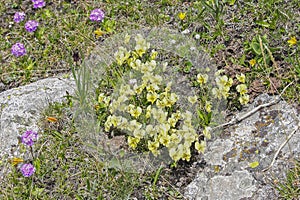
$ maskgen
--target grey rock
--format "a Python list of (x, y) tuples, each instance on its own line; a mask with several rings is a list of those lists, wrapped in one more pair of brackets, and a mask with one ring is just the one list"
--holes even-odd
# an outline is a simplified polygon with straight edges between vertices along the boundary
[[(280, 152), (274, 164), (268, 170), (262, 171), (271, 164), (276, 152), (291, 132), (297, 128), (299, 121), (297, 110), (284, 101), (280, 101), (278, 104), (262, 109), (236, 125), (226, 128), (225, 132), (231, 133), (229, 137), (224, 134), (215, 136), (207, 145), (207, 150), (204, 156), (207, 165), (187, 187), (185, 193), (187, 199), (227, 200), (256, 199), (279, 199), (279, 194), (272, 186), (274, 182), (284, 180), (289, 169), (294, 166), (293, 159), (299, 159), (300, 155), (300, 141), (299, 132), (298, 130)], [(264, 94), (256, 98), (254, 102), (238, 115), (242, 115), (252, 110), (260, 104), (266, 103), (274, 100), (275, 96), (272, 97)], [(258, 162), (259, 166), (252, 168), (248, 165), (253, 162)]]
[[(22, 87), (10, 89), (0, 93), (0, 158), (11, 155), (12, 151), (12, 148), (16, 147), (18, 141), (17, 137), (21, 135), (25, 131), (29, 129), (37, 131), (40, 131), (37, 123), (40, 119), (42, 111), (49, 106), (52, 102), (59, 102), (63, 101), (67, 90), (70, 94), (74, 94), (75, 83), (72, 79), (54, 78), (47, 78), (30, 84)], [(1, 169), (0, 174), (1, 176)]]
[[(204, 174), (205, 173), (200, 173), (196, 179), (191, 183), (187, 189), (186, 197), (190, 199), (204, 200), (204, 199), (233, 200), (238, 200), (242, 197), (251, 197), (253, 193), (257, 190), (255, 183), (256, 182), (252, 175), (246, 170), (240, 171), (235, 171), (229, 176), (217, 175), (211, 178)], [(196, 195), (190, 195), (196, 192)]]
[(0, 83), (0, 92), (4, 91), (5, 87), (5, 86), (1, 81)]

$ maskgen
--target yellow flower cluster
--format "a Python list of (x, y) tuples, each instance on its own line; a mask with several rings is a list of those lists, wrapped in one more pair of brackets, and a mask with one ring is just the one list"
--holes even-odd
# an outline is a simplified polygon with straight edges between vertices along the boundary
[[(225, 75), (220, 75), (224, 72), (221, 70), (220, 70), (214, 75), (216, 75), (216, 79), (215, 79), (217, 87), (218, 88), (213, 88), (212, 91), (213, 95), (217, 97), (219, 99), (223, 99), (221, 98), (227, 99), (227, 98), (230, 94), (230, 88), (231, 88), (233, 83), (233, 79), (231, 78), (229, 78)], [(247, 94), (248, 90), (247, 89), (247, 85), (245, 84), (246, 80), (246, 78), (244, 74), (240, 74), (240, 75), (237, 74), (236, 76), (237, 80), (242, 84), (240, 84), (236, 86), (236, 90), (239, 94), (239, 99), (238, 97), (239, 102), (243, 105), (246, 105), (249, 101), (249, 95)]]
[[(156, 73), (157, 66), (162, 67), (160, 63), (156, 62), (157, 52), (153, 50), (147, 59), (143, 55), (149, 51), (150, 45), (140, 34), (135, 37), (136, 45), (133, 51), (129, 51), (122, 47), (115, 53), (115, 58), (118, 65), (128, 64), (131, 68), (131, 72), (138, 75), (131, 84), (124, 83), (118, 88), (117, 97), (110, 101), (109, 107), (110, 113), (104, 125), (105, 131), (109, 131), (113, 127), (129, 135), (127, 139), (128, 144), (132, 149), (136, 149), (142, 141), (146, 143), (147, 148), (155, 155), (159, 155), (161, 147), (167, 147), (170, 157), (176, 162), (181, 159), (189, 162), (191, 155), (191, 147), (194, 143), (196, 149), (200, 152), (204, 152), (206, 144), (204, 141), (199, 142), (196, 130), (193, 125), (193, 114), (187, 110), (183, 112), (179, 110), (179, 108), (176, 103), (181, 97), (172, 91), (172, 82), (165, 83), (162, 76)], [(199, 84), (206, 84), (208, 77), (207, 75), (199, 75), (197, 78)], [(188, 98), (191, 103), (197, 103), (197, 96)], [(211, 112), (211, 104), (207, 101), (206, 109)], [(209, 131), (205, 129), (203, 133), (206, 137), (210, 137)], [(101, 94), (98, 101), (105, 102), (105, 97)]]
[(221, 98), (227, 99), (228, 95), (229, 97), (229, 92), (231, 87), (233, 83), (233, 79), (231, 78), (229, 78), (225, 75), (220, 75), (221, 72), (219, 70), (216, 74), (216, 78), (215, 79), (217, 86), (217, 88), (213, 88), (212, 91), (213, 95), (219, 99), (223, 99)]
[[(190, 96), (177, 95), (172, 89), (172, 82), (167, 82), (160, 73), (166, 70), (167, 64), (156, 61), (159, 52), (150, 49), (150, 44), (144, 39), (142, 35), (137, 35), (133, 40), (136, 44), (131, 51), (121, 46), (114, 55), (115, 59), (114, 65), (121, 69), (125, 68), (130, 69), (130, 73), (124, 76), (124, 80), (119, 87), (115, 89), (111, 97), (107, 96), (103, 93), (99, 94), (98, 98), (98, 102), (101, 108), (105, 108), (108, 114), (105, 118), (104, 128), (106, 132), (116, 129), (127, 135), (127, 141), (129, 146), (133, 149), (146, 148), (155, 155), (159, 155), (162, 148), (167, 147), (169, 155), (175, 162), (182, 160), (190, 161), (191, 155), (191, 148), (193, 147), (199, 152), (204, 153), (206, 146), (206, 140), (211, 138), (211, 130), (210, 126), (213, 106), (212, 101), (208, 94), (213, 94), (213, 98), (220, 99), (226, 99), (231, 95), (230, 91), (233, 84), (233, 79), (223, 74), (224, 71), (220, 70), (215, 74), (216, 87), (211, 89), (208, 83), (209, 77), (206, 73), (200, 73), (193, 79), (193, 83), (199, 86), (200, 93)], [(243, 106), (249, 102), (249, 98), (245, 74), (240, 74), (235, 76), (239, 83), (236, 87), (239, 101)], [(179, 100), (190, 103), (190, 109), (181, 110)], [(199, 141), (199, 133), (197, 133), (199, 126), (202, 130), (202, 136), (204, 136), (204, 141)], [(124, 43), (128, 44), (132, 37), (126, 34)], [(189, 111), (193, 109), (193, 113)], [(193, 116), (197, 113), (197, 117)]]
[(245, 79), (246, 79), (244, 74), (240, 74), (242, 75), (236, 75), (237, 80), (242, 84), (237, 85), (236, 88), (237, 91), (240, 95), (239, 100), (238, 98), (239, 101), (242, 105), (246, 105), (249, 101), (249, 95), (247, 94), (248, 90), (247, 89), (247, 85), (245, 83)]

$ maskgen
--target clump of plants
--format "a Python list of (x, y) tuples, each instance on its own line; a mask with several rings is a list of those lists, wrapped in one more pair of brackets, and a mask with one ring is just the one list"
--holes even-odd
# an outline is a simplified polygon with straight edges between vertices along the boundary
[[(209, 76), (205, 72), (206, 69), (196, 74), (191, 73), (189, 77), (189, 87), (194, 90), (193, 95), (185, 96), (174, 90), (176, 86), (175, 80), (167, 76), (167, 71), (174, 67), (170, 67), (167, 62), (163, 62), (159, 60), (159, 51), (151, 48), (151, 44), (144, 39), (142, 35), (138, 34), (134, 37), (135, 43), (135, 48), (131, 50), (121, 46), (114, 54), (115, 60), (109, 68), (115, 70), (114, 74), (117, 74), (122, 80), (113, 88), (99, 93), (96, 109), (99, 115), (100, 125), (103, 125), (105, 132), (109, 135), (121, 134), (126, 135), (128, 145), (132, 150), (143, 151), (150, 151), (154, 156), (158, 156), (162, 150), (167, 149), (169, 155), (175, 163), (180, 160), (189, 161), (192, 155), (192, 149), (196, 150), (200, 153), (204, 153), (207, 139), (211, 139), (211, 125), (214, 107), (213, 101), (225, 99), (230, 95), (230, 89), (233, 83), (233, 79), (229, 78), (220, 71), (217, 71), (215, 80), (209, 80)], [(235, 88), (239, 93), (238, 98), (241, 104), (246, 104), (249, 100), (245, 83), (245, 75), (242, 74), (236, 77), (242, 83)], [(125, 39), (125, 43), (129, 42), (132, 36), (126, 35)], [(215, 85), (209, 83), (209, 81), (216, 81)]]

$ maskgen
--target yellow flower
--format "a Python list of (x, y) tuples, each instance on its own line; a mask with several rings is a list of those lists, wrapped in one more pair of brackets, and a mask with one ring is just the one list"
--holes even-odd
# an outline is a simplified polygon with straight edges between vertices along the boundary
[(171, 127), (175, 127), (177, 122), (177, 120), (171, 117), (171, 118), (168, 119), (168, 123), (169, 123)]
[(160, 135), (167, 135), (167, 134), (170, 129), (170, 125), (168, 124), (162, 124), (164, 123), (161, 124), (156, 127), (158, 132), (159, 132)]
[(220, 91), (222, 95), (224, 98), (224, 99), (228, 99), (226, 98), (230, 95), (229, 94), (230, 87), (225, 86), (225, 87), (220, 88)]
[(186, 110), (186, 112), (182, 114), (183, 119), (186, 120), (191, 120), (193, 115), (192, 114), (190, 111)]
[(195, 104), (196, 103), (198, 98), (197, 98), (196, 94), (195, 96), (190, 96), (189, 95), (188, 100), (191, 104)]
[(158, 96), (156, 92), (152, 93), (147, 93), (147, 97), (146, 95), (147, 101), (151, 102), (152, 105), (156, 100)]
[(216, 82), (219, 87), (223, 87), (226, 86), (229, 81), (227, 76), (225, 75), (221, 76), (216, 77)]
[(256, 60), (255, 59), (251, 59), (249, 62), (250, 66), (252, 67), (256, 64)]
[(158, 85), (154, 84), (151, 84), (146, 87), (146, 88), (148, 92), (155, 93), (155, 91), (160, 89)]
[(157, 154), (157, 150), (159, 146), (159, 142), (157, 141), (152, 142), (152, 141), (149, 140), (148, 143), (148, 148), (155, 156)]
[(96, 37), (100, 37), (106, 33), (107, 32), (102, 31), (101, 28), (98, 29), (93, 32), (96, 34)]
[(130, 40), (131, 36), (126, 33), (125, 38), (124, 36), (124, 40), (125, 44), (128, 44)]
[(203, 153), (203, 155), (206, 147), (206, 142), (205, 141), (201, 141), (201, 142), (200, 144), (197, 140), (197, 142), (195, 142), (195, 149), (199, 152)]
[(212, 105), (211, 104), (208, 100), (207, 102), (206, 100), (205, 109), (209, 114), (211, 111)]
[(151, 52), (151, 57), (150, 55), (151, 60), (153, 60), (157, 57), (158, 53), (157, 51), (153, 50)]
[(190, 161), (191, 156), (190, 149), (191, 148), (187, 147), (183, 149), (185, 150), (184, 151), (182, 156), (182, 160)]
[[(122, 86), (121, 84), (120, 91), (120, 96), (125, 95), (125, 96), (130, 95), (134, 95), (135, 93), (131, 88), (129, 84), (123, 84)], [(123, 96), (122, 98), (124, 98)], [(123, 99), (122, 101), (124, 101)]]
[(159, 108), (164, 108), (166, 106), (163, 101), (159, 100), (156, 101), (156, 106)]
[(150, 118), (151, 114), (151, 105), (149, 105), (146, 109), (146, 115), (145, 115), (147, 119)]
[(164, 110), (153, 108), (152, 111), (153, 118), (157, 120), (158, 122), (163, 123), (167, 120), (166, 119), (168, 113), (163, 111)]
[(137, 70), (141, 68), (142, 63), (140, 59), (136, 59), (135, 61), (130, 63), (130, 67), (133, 69)]
[(146, 134), (147, 134), (151, 137), (157, 136), (156, 135), (157, 131), (156, 130), (153, 126), (154, 125), (148, 124), (146, 127)]
[(129, 104), (125, 109), (128, 113), (134, 112), (133, 111), (135, 107), (133, 104)]
[(128, 120), (126, 118), (122, 117), (121, 116), (118, 124), (118, 128), (119, 127), (121, 128), (119, 129), (126, 130), (128, 129)]
[(222, 96), (222, 93), (220, 89), (214, 88), (212, 90), (212, 94), (220, 100), (221, 100)]
[(177, 94), (175, 93), (171, 93), (170, 97), (169, 98), (170, 102), (172, 105), (175, 104), (178, 99), (179, 99)]
[(152, 79), (149, 80), (152, 81), (153, 85), (154, 84), (160, 85), (163, 79), (160, 75), (155, 75), (155, 77), (154, 75)]
[(143, 125), (135, 120), (131, 120), (133, 121), (130, 121), (127, 129), (128, 130), (132, 132), (137, 129), (140, 129), (142, 126)]
[(130, 57), (130, 52), (127, 51), (127, 49), (123, 47), (119, 47), (119, 50), (114, 54), (115, 58), (116, 58), (117, 64), (121, 66), (124, 62), (126, 60)]
[[(105, 97), (104, 100), (104, 104), (107, 106), (109, 106), (109, 104), (111, 100), (112, 99), (108, 96), (109, 97)], [(125, 101), (126, 101), (126, 100), (125, 99)], [(123, 102), (124, 102), (124, 101), (123, 100)]]
[(236, 78), (237, 78), (239, 82), (244, 83), (245, 83), (245, 78), (246, 78), (244, 74), (240, 74), (239, 76), (237, 73)]
[(228, 90), (229, 92), (231, 85), (232, 87), (233, 81), (233, 79), (231, 78), (230, 77), (226, 83), (225, 82), (225, 87), (226, 87), (230, 88)]
[(100, 93), (98, 97), (98, 103), (102, 103), (104, 101), (105, 95), (104, 93)]
[[(180, 135), (176, 134), (176, 132), (172, 134), (171, 133), (170, 140), (171, 142), (177, 145), (178, 144), (181, 142), (182, 138)], [(171, 130), (175, 130), (177, 129), (173, 129)]]
[(111, 126), (112, 126), (111, 120), (112, 116), (110, 116), (112, 115), (108, 116), (106, 121), (104, 125), (105, 129), (105, 131), (109, 132), (107, 131), (109, 131)]
[(246, 94), (247, 92), (247, 86), (245, 84), (241, 84), (236, 87), (236, 88), (238, 92), (242, 95)]
[(144, 74), (151, 72), (153, 70), (151, 66), (150, 67), (149, 62), (144, 63), (142, 64), (140, 69), (139, 70)]
[(166, 93), (170, 92), (172, 84), (172, 82), (168, 82), (167, 86), (165, 88), (165, 93)]
[(205, 84), (206, 82), (207, 84), (208, 76), (207, 74), (198, 74), (197, 77), (197, 82), (201, 85)]
[(142, 138), (145, 136), (145, 130), (141, 129), (135, 129), (133, 133), (134, 137), (137, 138), (141, 139)]
[(180, 119), (182, 115), (180, 111), (178, 109), (175, 114), (174, 112), (171, 116), (173, 118), (177, 120), (179, 120)]
[(136, 86), (135, 84), (134, 89), (136, 93), (137, 94), (141, 94), (144, 89), (146, 86), (147, 85), (143, 84), (139, 86)]
[(297, 44), (297, 40), (295, 36), (291, 37), (287, 42), (289, 43), (289, 46), (292, 46)]
[(190, 146), (190, 144), (194, 142), (196, 139), (198, 135), (196, 133), (195, 129), (191, 128), (190, 128), (186, 130), (183, 136), (185, 141), (185, 146)]
[(203, 131), (203, 135), (208, 139), (211, 139), (211, 135), (210, 132), (211, 128), (209, 127), (205, 127)]
[(170, 143), (170, 136), (166, 134), (164, 135), (162, 135), (159, 139), (160, 144), (162, 144), (164, 146), (168, 147)]
[(166, 108), (167, 107), (171, 107), (173, 105), (170, 99), (168, 98), (163, 98), (163, 100), (162, 101)]
[(136, 118), (138, 118), (142, 112), (142, 108), (138, 106), (137, 108), (131, 110), (130, 114), (132, 114), (130, 115)]
[(169, 154), (172, 159), (176, 162), (180, 159), (182, 158), (183, 154), (183, 145), (181, 144), (177, 147), (178, 148), (174, 147), (170, 149), (169, 150)]
[(186, 16), (186, 13), (184, 12), (180, 12), (178, 15), (178, 16), (180, 20), (184, 20)]
[(136, 52), (140, 58), (150, 47), (150, 43), (147, 43), (145, 39), (144, 39), (142, 35), (138, 34), (135, 38), (136, 42), (136, 44), (135, 48)]
[(249, 95), (247, 94), (245, 94), (241, 96), (240, 95), (239, 100), (242, 105), (246, 105), (249, 101)]
[(135, 149), (136, 148), (138, 143), (139, 143), (140, 139), (138, 138), (133, 137), (129, 136), (127, 140), (128, 140), (128, 145), (133, 149)]
[(112, 115), (110, 120), (112, 125), (115, 127), (117, 127), (118, 123), (119, 125), (120, 119), (121, 118), (116, 117), (118, 116)]

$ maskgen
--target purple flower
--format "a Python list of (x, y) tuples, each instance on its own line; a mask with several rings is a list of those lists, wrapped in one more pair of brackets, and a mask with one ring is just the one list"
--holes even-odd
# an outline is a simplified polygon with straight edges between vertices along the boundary
[(90, 16), (90, 20), (94, 21), (98, 21), (98, 22), (103, 20), (105, 15), (104, 16), (104, 12), (100, 9), (95, 9), (91, 12)]
[(32, 0), (34, 8), (41, 8), (45, 6), (45, 4), (44, 0)]
[(32, 146), (33, 145), (35, 140), (37, 139), (37, 135), (38, 135), (37, 133), (31, 130), (29, 130), (25, 132), (21, 137), (21, 139), (22, 143), (28, 146)]
[(24, 20), (26, 15), (25, 14), (24, 12), (16, 12), (14, 16), (14, 20), (17, 24), (18, 23)]
[(29, 32), (34, 32), (37, 28), (39, 24), (37, 21), (33, 20), (28, 20), (30, 21), (27, 21), (25, 25), (25, 29)]
[(17, 57), (22, 56), (26, 54), (26, 50), (23, 44), (21, 43), (17, 43), (13, 45), (11, 49), (11, 53), (15, 56)]
[(20, 170), (24, 177), (30, 177), (35, 171), (35, 167), (30, 163), (26, 164), (23, 164), (20, 169)]

